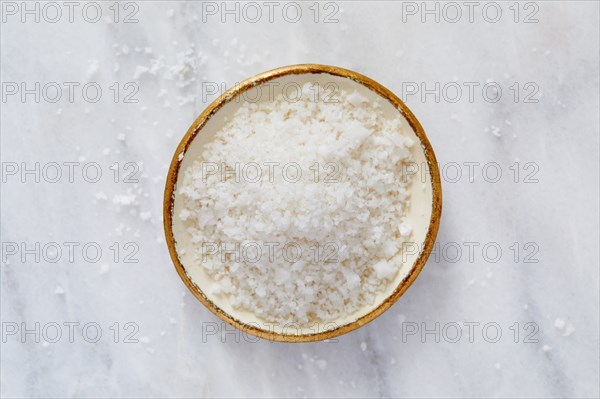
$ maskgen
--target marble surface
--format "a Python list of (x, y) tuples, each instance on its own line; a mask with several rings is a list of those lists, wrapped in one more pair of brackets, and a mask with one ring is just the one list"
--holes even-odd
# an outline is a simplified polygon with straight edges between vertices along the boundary
[[(453, 6), (431, 2), (426, 6), (441, 14), (424, 14), (422, 3), (349, 1), (302, 5), (302, 17), (295, 23), (295, 6), (258, 4), (261, 14), (239, 2), (239, 15), (222, 13), (222, 3), (141, 1), (118, 4), (118, 22), (111, 2), (99, 2), (103, 18), (93, 24), (95, 6), (77, 5), (70, 23), (68, 8), (58, 2), (63, 16), (53, 24), (57, 11), (38, 3), (40, 20), (20, 12), (21, 2), (2, 2), (1, 49), (1, 151), (3, 178), (1, 189), (1, 397), (599, 397), (598, 111), (599, 107), (599, 3), (544, 1), (517, 4), (518, 15), (512, 2), (477, 3), (469, 22), (469, 9), (460, 3), (460, 21)], [(367, 326), (329, 342), (298, 344), (271, 343), (237, 333), (222, 323), (189, 294), (172, 266), (164, 240), (161, 217), (162, 197), (167, 167), (176, 145), (192, 121), (216, 95), (215, 90), (274, 67), (307, 62), (340, 65), (370, 76), (401, 96), (423, 124), (442, 167), (444, 202), (438, 248), (412, 287), (390, 310)], [(23, 81), (30, 90), (40, 83), (40, 102), (30, 93), (21, 98)], [(63, 87), (62, 98), (54, 101), (56, 85)], [(65, 82), (75, 82), (72, 102)], [(102, 97), (93, 103), (97, 86), (102, 89)], [(495, 24), (496, 7), (503, 13)], [(96, 167), (103, 173), (94, 183)]]

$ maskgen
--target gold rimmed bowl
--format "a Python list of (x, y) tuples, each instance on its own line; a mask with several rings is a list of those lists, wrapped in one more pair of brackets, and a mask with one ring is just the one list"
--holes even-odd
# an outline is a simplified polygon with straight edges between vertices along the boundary
[[(168, 172), (164, 196), (163, 219), (167, 245), (173, 262), (180, 277), (196, 298), (221, 319), (244, 332), (270, 340), (288, 342), (304, 342), (328, 339), (350, 332), (370, 322), (392, 306), (414, 281), (424, 266), (435, 241), (441, 217), (442, 199), (440, 176), (434, 152), (420, 123), (404, 103), (388, 89), (371, 79), (354, 71), (332, 66), (313, 64), (302, 64), (278, 68), (252, 77), (225, 92), (205, 109), (192, 124), (176, 149)], [(320, 90), (323, 98), (334, 95), (337, 89), (355, 90), (370, 100), (382, 99), (384, 115), (388, 117), (401, 117), (410, 128), (408, 134), (416, 144), (412, 148), (412, 155), (416, 169), (411, 170), (418, 175), (418, 181), (411, 190), (411, 199), (407, 216), (413, 228), (411, 250), (402, 255), (403, 261), (395, 278), (388, 286), (387, 290), (378, 294), (373, 304), (329, 323), (300, 326), (295, 324), (279, 325), (262, 320), (251, 312), (233, 308), (225, 296), (213, 295), (209, 289), (213, 281), (199, 265), (194, 266), (193, 250), (184, 250), (194, 246), (180, 219), (176, 216), (183, 206), (183, 199), (177, 193), (177, 188), (182, 182), (184, 170), (200, 157), (203, 148), (224, 125), (227, 119), (246, 101), (255, 102), (261, 93), (268, 93), (265, 100), (293, 87), (300, 87), (308, 82)]]

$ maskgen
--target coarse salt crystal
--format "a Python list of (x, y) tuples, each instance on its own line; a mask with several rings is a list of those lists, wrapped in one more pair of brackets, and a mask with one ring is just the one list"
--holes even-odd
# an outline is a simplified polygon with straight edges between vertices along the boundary
[(575, 328), (571, 323), (567, 324), (567, 325), (563, 334), (564, 337), (569, 336), (577, 330)]
[(320, 360), (316, 360), (315, 362), (319, 368), (319, 369), (324, 370), (326, 369), (327, 365), (327, 361), (322, 359), (318, 359)]
[(404, 221), (400, 224), (399, 229), (399, 231), (402, 236), (406, 237), (410, 235), (412, 231), (412, 227), (405, 221)]
[(97, 60), (90, 60), (87, 72), (87, 77), (89, 78), (93, 77), (98, 71), (99, 69), (99, 64)]
[(563, 319), (557, 318), (554, 323), (554, 327), (560, 330), (562, 330), (565, 326), (566, 323), (565, 322)]
[(552, 347), (548, 345), (543, 345), (542, 349), (544, 352), (548, 352), (552, 350)]
[(389, 263), (385, 260), (381, 260), (373, 266), (377, 274), (377, 277), (381, 279), (388, 279), (396, 272), (396, 268), (394, 267)]

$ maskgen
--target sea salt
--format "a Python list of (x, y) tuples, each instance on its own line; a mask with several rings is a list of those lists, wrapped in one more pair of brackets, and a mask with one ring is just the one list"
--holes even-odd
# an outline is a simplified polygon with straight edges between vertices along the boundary
[(105, 263), (100, 266), (99, 274), (103, 275), (108, 273), (110, 269), (110, 265)]
[(93, 77), (97, 73), (99, 69), (99, 65), (98, 61), (94, 59), (95, 60), (89, 60), (88, 62), (87, 77), (89, 78)]
[[(183, 181), (177, 191), (184, 201), (183, 211), (178, 214), (194, 246), (195, 263), (185, 266), (203, 268), (214, 283), (206, 292), (225, 297), (234, 309), (249, 310), (264, 321), (307, 325), (317, 322), (329, 322), (374, 304), (376, 296), (388, 289), (397, 275), (403, 260), (400, 251), (402, 244), (412, 239), (412, 228), (406, 216), (413, 176), (402, 176), (403, 164), (412, 161), (411, 149), (413, 145), (400, 116), (383, 116), (382, 100), (371, 101), (356, 91), (339, 90), (334, 102), (315, 101), (314, 92), (304, 85), (298, 100), (292, 102), (280, 95), (269, 101), (242, 103), (236, 112), (204, 147), (200, 156), (183, 171)], [(229, 173), (251, 163), (261, 177), (257, 180), (218, 173), (207, 173), (206, 164), (220, 166)], [(262, 249), (262, 256), (257, 260), (239, 250), (237, 254), (205, 251), (207, 242), (227, 249), (256, 246)], [(282, 247), (290, 243), (301, 249), (301, 256), (291, 258), (282, 256)], [(284, 166), (293, 163), (299, 167), (300, 176), (295, 166), (287, 177), (282, 173)], [(273, 244), (275, 257), (270, 257), (264, 243)], [(320, 249), (328, 258), (314, 256)], [(315, 164), (321, 174), (316, 179)]]
[(570, 323), (566, 326), (564, 333), (563, 332), (563, 336), (569, 336), (575, 332), (576, 330), (574, 326)]
[(321, 370), (325, 370), (327, 366), (327, 361), (322, 359), (320, 359), (315, 361), (316, 364)]
[(562, 330), (565, 326), (566, 323), (565, 322), (563, 319), (557, 318), (554, 323), (554, 327), (560, 330)]
[(548, 345), (543, 345), (542, 349), (544, 353), (545, 352), (548, 352), (552, 350), (552, 347)]

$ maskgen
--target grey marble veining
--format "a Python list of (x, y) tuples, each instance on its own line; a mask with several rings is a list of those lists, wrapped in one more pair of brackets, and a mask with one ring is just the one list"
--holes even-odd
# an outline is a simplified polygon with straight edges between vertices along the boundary
[[(40, 22), (27, 14), (22, 22), (21, 2), (2, 2), (1, 77), (1, 393), (3, 397), (599, 397), (598, 146), (599, 146), (599, 3), (590, 1), (561, 1), (477, 3), (471, 23), (468, 9), (457, 2), (462, 13), (459, 21), (445, 3), (428, 2), (439, 9), (438, 24), (434, 14), (423, 14), (422, 2), (343, 1), (318, 4), (318, 23), (313, 2), (302, 3), (302, 17), (296, 22), (291, 6), (279, 2), (269, 22), (268, 6), (257, 2), (263, 16), (253, 24), (255, 16), (242, 2), (238, 6), (240, 22), (234, 13), (221, 16), (221, 2), (139, 1), (119, 4), (119, 20), (116, 21), (112, 2), (100, 2), (103, 18), (89, 23), (81, 14), (85, 2), (74, 9), (73, 23), (61, 2), (62, 18), (53, 24), (54, 12), (38, 2)], [(368, 75), (401, 96), (423, 124), (443, 170), (444, 212), (438, 237), (438, 249), (413, 285), (393, 307), (369, 325), (330, 342), (282, 344), (255, 339), (228, 328), (189, 294), (173, 268), (162, 234), (162, 197), (166, 171), (175, 147), (192, 121), (219, 94), (214, 87), (229, 87), (247, 77), (283, 65), (305, 62), (334, 64)], [(97, 103), (86, 100), (80, 88), (91, 81), (103, 90)], [(94, 162), (103, 173), (96, 183), (82, 178), (83, 165)], [(61, 99), (52, 103), (53, 91), (43, 92), (44, 85), (53, 82), (64, 88)], [(40, 82), (40, 102), (31, 94), (9, 94), (16, 87), (34, 88)], [(98, 262), (85, 258), (81, 248), (103, 251)], [(50, 163), (62, 165), (62, 178), (53, 184)], [(139, 165), (138, 183), (127, 182), (132, 163)], [(21, 171), (39, 164), (41, 181)], [(34, 254), (23, 255), (21, 245), (41, 250), (39, 263)], [(64, 82), (77, 82), (72, 103)], [(71, 184), (64, 162), (76, 162)], [(67, 243), (73, 243), (73, 259), (69, 259)], [(59, 243), (58, 256), (49, 243)], [(503, 12), (493, 23), (497, 7)], [(89, 21), (95, 9), (86, 8)]]

